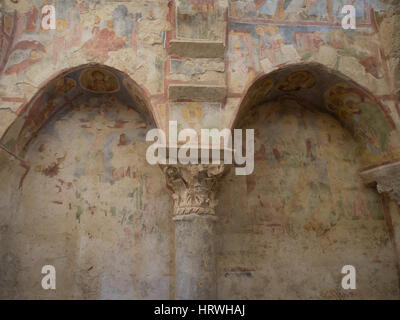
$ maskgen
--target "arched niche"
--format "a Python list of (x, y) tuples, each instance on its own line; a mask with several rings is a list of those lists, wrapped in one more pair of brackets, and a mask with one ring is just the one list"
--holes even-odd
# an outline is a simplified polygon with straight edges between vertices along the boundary
[(361, 166), (367, 167), (400, 157), (400, 139), (390, 109), (376, 98), (372, 93), (341, 73), (318, 63), (300, 63), (285, 66), (268, 74), (260, 75), (247, 89), (243, 97), (231, 123), (231, 128), (239, 127), (242, 120), (254, 107), (264, 102), (281, 100), (289, 98), (314, 110), (330, 114), (337, 119), (342, 126), (350, 131), (355, 139), (359, 140), (364, 149), (360, 155), (362, 159)]
[[(217, 258), (218, 294), (220, 299), (333, 299), (370, 298), (397, 299), (399, 295), (396, 253), (392, 245), (389, 229), (385, 218), (387, 214), (380, 195), (373, 189), (365, 186), (359, 174), (360, 169), (374, 161), (380, 161), (393, 152), (396, 133), (394, 125), (385, 107), (370, 94), (351, 81), (317, 64), (303, 65), (284, 68), (259, 78), (248, 90), (231, 128), (254, 129), (255, 135), (254, 172), (246, 176), (237, 176), (232, 168), (222, 180), (217, 211), (219, 222), (216, 226), (219, 246)], [(357, 290), (343, 290), (341, 286), (342, 275), (341, 270), (344, 265), (354, 265), (357, 271)]]
[(30, 101), (20, 108), (18, 112), (18, 116), (2, 136), (0, 140), (0, 144), (8, 151), (18, 156), (23, 158), (25, 149), (36, 135), (52, 118), (58, 112), (65, 111), (82, 101), (87, 100), (89, 95), (105, 97), (111, 99), (117, 99), (130, 107), (140, 114), (146, 124), (154, 127), (158, 127), (158, 120), (153, 108), (147, 98), (144, 90), (133, 80), (125, 73), (111, 67), (93, 63), (95, 64), (87, 64), (60, 72), (44, 85), (34, 96)]
[[(126, 299), (169, 298), (170, 265), (170, 199), (164, 188), (165, 180), (160, 169), (147, 163), (146, 157), (147, 144), (145, 138), (147, 131), (156, 127), (156, 121), (144, 93), (137, 84), (117, 70), (105, 66), (89, 64), (61, 73), (42, 88), (22, 110), (20, 114), (1, 139), (1, 175), (0, 189), (7, 191), (11, 198), (2, 200), (8, 206), (0, 207), (0, 219), (3, 230), (0, 251), (1, 268), (0, 276), (1, 296), (8, 298), (53, 298)], [(43, 290), (41, 286), (41, 268), (47, 264), (55, 266), (57, 277), (57, 290)]]

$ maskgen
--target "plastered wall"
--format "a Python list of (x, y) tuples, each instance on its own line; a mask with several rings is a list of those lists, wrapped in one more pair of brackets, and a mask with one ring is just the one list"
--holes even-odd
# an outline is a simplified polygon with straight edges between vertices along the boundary
[[(341, 127), (336, 120), (325, 114), (305, 109), (291, 99), (278, 104), (271, 103), (259, 106), (245, 121), (243, 128), (254, 128), (256, 133), (255, 148), (255, 169), (252, 175), (244, 177), (235, 176), (232, 170), (223, 180), (218, 212), (220, 219), (218, 226), (219, 243), (218, 268), (218, 294), (220, 298), (259, 299), (398, 299), (399, 292), (397, 278), (396, 253), (390, 241), (381, 198), (374, 189), (365, 187), (358, 175), (360, 145), (354, 140), (349, 132)], [(341, 268), (348, 264), (355, 266), (357, 271), (357, 290), (345, 292), (341, 286)]]
[[(174, 253), (171, 201), (161, 169), (145, 161), (145, 134), (151, 127), (168, 128), (168, 120), (177, 120), (179, 128), (256, 128), (256, 160), (254, 173), (247, 177), (234, 176), (233, 170), (221, 181), (217, 248), (218, 298), (268, 298), (399, 298), (397, 260), (386, 224), (381, 198), (373, 189), (363, 186), (358, 175), (359, 169), (400, 158), (398, 88), (398, 11), (390, 1), (369, 0), (357, 2), (357, 30), (342, 30), (340, 7), (350, 1), (266, 1), (240, 0), (50, 1), (56, 8), (56, 30), (45, 31), (41, 26), (41, 7), (49, 1), (3, 0), (1, 4), (0, 57), (0, 298), (161, 298), (174, 298)], [(222, 56), (199, 58), (170, 53), (170, 41), (187, 41), (189, 49), (197, 40), (224, 44)], [(176, 99), (170, 93), (170, 86), (194, 85), (222, 89), (223, 95), (211, 95), (206, 99)], [(354, 264), (358, 269), (359, 291), (344, 295), (340, 289), (340, 268), (345, 264)], [(40, 268), (47, 263), (56, 265), (58, 290), (54, 293), (42, 291)]]
[[(1, 298), (26, 298), (133, 299), (170, 298), (170, 199), (164, 188), (165, 182), (160, 169), (147, 163), (144, 156), (147, 145), (143, 140), (147, 129), (137, 112), (116, 101), (110, 102), (102, 98), (83, 103), (57, 115), (36, 138), (27, 151), (26, 160), (31, 167), (20, 175), (15, 160), (9, 168), (1, 167), (3, 180), (2, 205)], [(41, 286), (41, 267), (46, 264), (55, 265), (57, 272), (57, 292), (45, 292)]]

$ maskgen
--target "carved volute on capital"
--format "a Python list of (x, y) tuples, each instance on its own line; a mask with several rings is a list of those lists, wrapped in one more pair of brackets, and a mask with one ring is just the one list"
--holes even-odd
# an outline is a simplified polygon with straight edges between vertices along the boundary
[(174, 216), (181, 216), (193, 214), (200, 215), (215, 215), (215, 208), (217, 204), (216, 195), (215, 196), (218, 179), (223, 173), (224, 169), (224, 165), (215, 165), (191, 164), (185, 165), (178, 164), (174, 165), (168, 165), (163, 169), (166, 176), (167, 184), (173, 192), (174, 210)]
[(376, 187), (378, 192), (382, 194), (385, 193), (389, 196), (391, 200), (396, 201), (400, 206), (400, 161), (393, 163), (384, 165), (371, 169), (361, 172), (361, 176), (366, 184), (376, 183)]

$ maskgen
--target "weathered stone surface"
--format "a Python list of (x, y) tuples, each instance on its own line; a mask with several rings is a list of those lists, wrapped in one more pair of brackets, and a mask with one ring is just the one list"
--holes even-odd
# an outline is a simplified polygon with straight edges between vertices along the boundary
[(169, 78), (170, 80), (174, 80), (186, 82), (193, 83), (197, 82), (210, 85), (225, 85), (225, 64), (223, 59), (206, 59), (208, 58), (198, 59), (186, 58), (184, 59), (171, 59), (171, 68)]
[(224, 57), (225, 46), (222, 42), (216, 41), (205, 41), (183, 40), (174, 40), (169, 42), (169, 54), (181, 57), (200, 58), (220, 58)]
[(214, 165), (190, 164), (188, 165), (168, 165), (164, 170), (167, 180), (167, 184), (173, 189), (174, 211), (175, 216), (196, 214), (197, 215), (215, 215), (216, 197), (217, 180), (222, 174), (224, 170), (224, 165)]
[(175, 299), (198, 300), (217, 299), (216, 269), (215, 226), (216, 222), (214, 217), (195, 214), (190, 214), (174, 218), (175, 232), (175, 242), (176, 246), (175, 251)]
[(195, 101), (218, 101), (223, 100), (226, 96), (226, 87), (222, 86), (203, 85), (195, 84), (174, 84), (169, 86), (169, 100), (189, 99)]

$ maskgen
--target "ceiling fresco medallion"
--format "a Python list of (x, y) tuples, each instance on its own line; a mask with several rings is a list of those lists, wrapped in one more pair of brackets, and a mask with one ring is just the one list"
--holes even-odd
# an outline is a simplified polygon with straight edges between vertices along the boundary
[(324, 95), (325, 101), (326, 106), (328, 110), (338, 115), (340, 119), (345, 120), (352, 118), (353, 114), (357, 114), (361, 113), (361, 108), (360, 104), (363, 100), (362, 96), (356, 89), (352, 88), (346, 83), (339, 83), (334, 85), (327, 90)]
[(91, 92), (96, 93), (113, 93), (119, 91), (120, 87), (118, 79), (114, 74), (107, 70), (99, 68), (89, 68), (84, 70), (83, 70), (80, 76), (79, 81), (80, 86), (84, 89)]
[(307, 71), (297, 71), (292, 73), (288, 76), (282, 80), (278, 82), (277, 87), (279, 90), (288, 92), (293, 91), (297, 91), (301, 89), (308, 89), (312, 88), (316, 84), (316, 80), (314, 76), (311, 72)]

